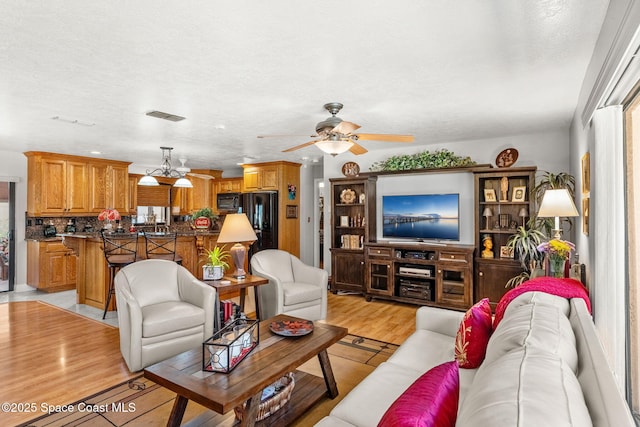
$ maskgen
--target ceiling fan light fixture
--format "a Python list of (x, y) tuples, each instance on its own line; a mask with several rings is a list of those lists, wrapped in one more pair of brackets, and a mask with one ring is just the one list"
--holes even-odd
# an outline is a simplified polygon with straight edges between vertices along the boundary
[(346, 140), (323, 140), (315, 143), (318, 148), (324, 152), (333, 156), (344, 153), (350, 149), (354, 144), (352, 141)]
[(143, 186), (158, 186), (159, 184), (158, 182), (153, 176), (149, 175), (143, 175), (138, 182), (138, 185)]

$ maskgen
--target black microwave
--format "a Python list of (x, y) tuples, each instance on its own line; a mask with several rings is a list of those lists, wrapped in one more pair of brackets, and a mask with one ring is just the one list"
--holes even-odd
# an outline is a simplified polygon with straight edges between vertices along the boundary
[(223, 193), (217, 195), (217, 211), (224, 213), (237, 213), (240, 207), (241, 193)]

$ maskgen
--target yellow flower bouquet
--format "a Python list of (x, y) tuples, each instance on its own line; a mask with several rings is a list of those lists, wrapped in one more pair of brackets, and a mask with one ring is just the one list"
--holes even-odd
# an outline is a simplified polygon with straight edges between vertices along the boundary
[(553, 239), (547, 242), (544, 242), (537, 247), (539, 252), (546, 253), (548, 257), (552, 276), (557, 277), (564, 277), (564, 269), (566, 262), (570, 258), (571, 252), (575, 250), (575, 245), (571, 242), (558, 239)]

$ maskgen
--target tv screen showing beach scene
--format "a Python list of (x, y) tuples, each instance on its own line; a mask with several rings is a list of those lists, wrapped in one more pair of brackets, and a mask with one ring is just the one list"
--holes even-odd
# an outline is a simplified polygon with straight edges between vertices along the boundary
[(388, 239), (435, 240), (459, 240), (459, 194), (421, 194), (417, 195), (382, 195), (383, 230), (382, 237)]

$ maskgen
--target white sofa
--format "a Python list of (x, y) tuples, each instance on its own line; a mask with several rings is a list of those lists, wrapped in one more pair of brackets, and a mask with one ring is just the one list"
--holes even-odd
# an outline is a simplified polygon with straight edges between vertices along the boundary
[[(478, 369), (460, 369), (457, 426), (491, 426), (495, 427), (538, 426), (635, 426), (628, 407), (618, 390), (595, 332), (591, 316), (588, 312), (584, 300), (579, 298), (567, 299), (539, 292), (527, 292), (515, 298), (504, 312), (504, 316), (490, 338), (485, 359)], [(433, 367), (454, 359), (454, 343), (457, 330), (464, 313), (429, 307), (420, 307), (417, 312), (415, 332), (396, 351), (388, 361), (381, 364), (357, 386), (324, 418), (316, 425), (321, 427), (376, 426), (388, 408), (420, 376)]]

